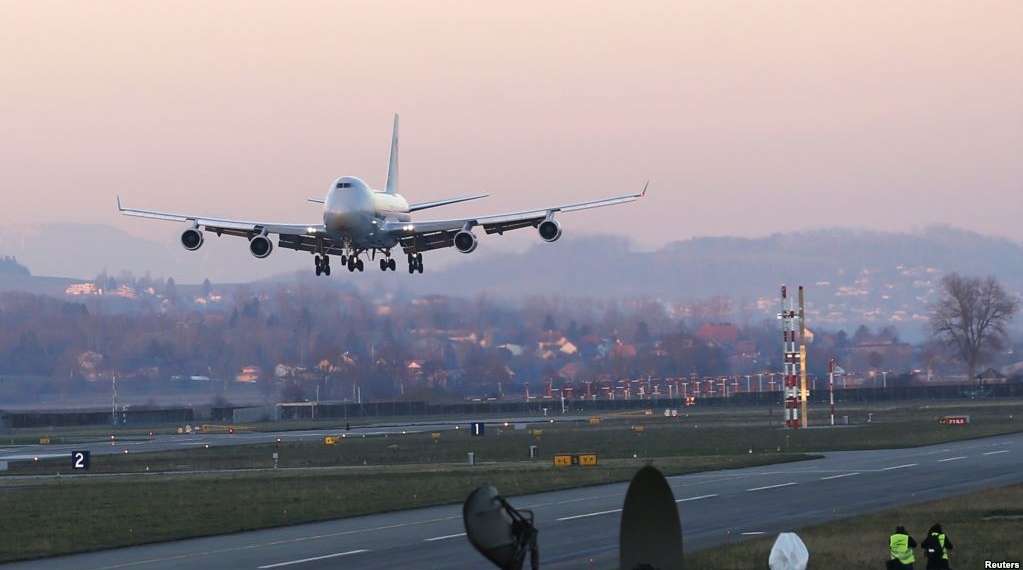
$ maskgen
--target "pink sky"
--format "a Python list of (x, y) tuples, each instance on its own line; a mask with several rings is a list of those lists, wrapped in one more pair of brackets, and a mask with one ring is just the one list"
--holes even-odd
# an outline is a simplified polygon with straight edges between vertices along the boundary
[(529, 2), (410, 1), (406, 2), (21, 2), (0, 0), (0, 180), (3, 190), (0, 222), (81, 221), (114, 225), (135, 234), (172, 235), (174, 224), (123, 218), (115, 210), (115, 196), (136, 207), (279, 222), (318, 222), (319, 209), (304, 199), (322, 197), (334, 177), (351, 173), (383, 186), (392, 112), (402, 114), (402, 192), (413, 202), (489, 191), (490, 199), (431, 212), (429, 216), (497, 213), (634, 192), (651, 179), (651, 195), (639, 204), (564, 215), (565, 232), (625, 234), (644, 246), (704, 235), (760, 236), (774, 232), (836, 226), (900, 230), (947, 224), (1023, 241), (1023, 1), (799, 1)]

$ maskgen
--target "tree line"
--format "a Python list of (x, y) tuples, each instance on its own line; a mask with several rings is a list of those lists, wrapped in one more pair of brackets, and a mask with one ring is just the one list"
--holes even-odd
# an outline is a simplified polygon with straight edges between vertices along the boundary
[[(188, 301), (171, 282), (161, 284), (160, 294), (128, 299), (101, 296), (72, 300), (19, 292), (0, 293), (0, 375), (49, 377), (68, 386), (116, 375), (122, 379), (156, 386), (175, 376), (201, 376), (229, 380), (245, 367), (257, 367), (267, 392), (282, 389), (276, 373), (285, 370), (283, 386), (291, 399), (306, 397), (316, 388), (324, 398), (387, 399), (418, 388), (432, 388), (458, 395), (495, 397), (522, 393), (528, 382), (534, 395), (548, 382), (655, 377), (721, 376), (781, 370), (780, 327), (774, 319), (738, 325), (738, 342), (725, 342), (699, 334), (703, 324), (718, 324), (729, 316), (729, 301), (719, 298), (683, 306), (645, 298), (615, 301), (557, 296), (531, 297), (512, 305), (483, 294), (473, 298), (390, 296), (384, 300), (347, 288), (307, 282), (218, 288), (220, 301), (200, 306)], [(943, 282), (943, 298), (932, 308), (932, 341), (915, 348), (914, 358), (933, 368), (952, 370), (964, 362), (971, 379), (979, 366), (1010, 343), (1007, 327), (1019, 305), (991, 279), (974, 279), (951, 274)], [(808, 358), (811, 373), (825, 375), (828, 358), (839, 358), (856, 344), (898, 342), (898, 332), (890, 327), (874, 332), (862, 324), (854, 331), (815, 331), (828, 341), (810, 346)], [(209, 297), (214, 289), (207, 281), (197, 295)]]

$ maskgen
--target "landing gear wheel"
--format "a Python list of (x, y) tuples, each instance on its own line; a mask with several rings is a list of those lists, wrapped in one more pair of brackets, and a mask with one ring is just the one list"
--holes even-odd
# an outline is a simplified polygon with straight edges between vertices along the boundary
[(347, 263), (347, 258), (345, 255), (341, 255), (340, 257), (340, 261), (341, 265), (346, 265)]
[(315, 272), (316, 276), (320, 276), (322, 272), (322, 268), (321, 261), (319, 255), (315, 255), (314, 258)]
[(416, 267), (411, 261), (408, 266), (408, 270), (409, 274), (413, 274), (416, 270)]
[(392, 271), (396, 271), (396, 261), (392, 258), (387, 260), (387, 267)]
[(388, 264), (386, 259), (381, 258), (379, 264), (381, 271), (386, 271), (388, 268)]
[(329, 264), (323, 266), (323, 273), (327, 276), (329, 276), (331, 272), (330, 266)]
[(355, 261), (356, 261), (354, 257), (348, 257), (347, 262), (347, 267), (350, 272), (354, 272), (356, 266)]
[(364, 269), (364, 265), (362, 259), (358, 259), (355, 265), (359, 272), (362, 272)]

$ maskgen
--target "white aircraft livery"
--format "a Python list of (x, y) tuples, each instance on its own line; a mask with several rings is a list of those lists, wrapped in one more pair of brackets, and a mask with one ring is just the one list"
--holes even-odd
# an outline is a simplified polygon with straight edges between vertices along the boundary
[(279, 247), (314, 253), (315, 275), (331, 275), (330, 255), (339, 255), (341, 264), (346, 265), (349, 271), (363, 271), (363, 256), (373, 260), (380, 253), (379, 267), (382, 271), (396, 270), (396, 262), (391, 256), (392, 249), (399, 247), (406, 253), (409, 273), (423, 272), (422, 252), (452, 246), (462, 253), (471, 253), (477, 248), (478, 240), (472, 229), (479, 227), (488, 235), (526, 227), (535, 227), (543, 241), (554, 242), (562, 235), (562, 228), (554, 216), (558, 213), (631, 202), (645, 195), (646, 187), (639, 193), (580, 203), (501, 215), (427, 221), (413, 221), (410, 214), (420, 210), (486, 197), (485, 194), (410, 205), (398, 192), (398, 114), (395, 114), (388, 170), (384, 191), (375, 190), (359, 177), (345, 176), (334, 181), (323, 200), (313, 199), (308, 201), (323, 204), (322, 224), (287, 224), (244, 221), (125, 208), (118, 197), (118, 208), (124, 215), (182, 222), (188, 225), (179, 238), (185, 249), (195, 251), (204, 244), (204, 231), (242, 237), (249, 241), (249, 250), (256, 258), (265, 258), (273, 251), (270, 234), (277, 234)]

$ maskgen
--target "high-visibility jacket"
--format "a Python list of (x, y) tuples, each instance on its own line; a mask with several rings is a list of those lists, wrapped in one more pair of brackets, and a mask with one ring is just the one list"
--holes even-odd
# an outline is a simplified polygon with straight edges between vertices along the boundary
[(909, 537), (907, 534), (895, 533), (890, 536), (890, 551), (892, 559), (898, 559), (902, 564), (907, 565), (912, 564), (916, 561), (912, 549), (909, 545)]
[(931, 533), (931, 537), (935, 537), (938, 542), (939, 546), (941, 550), (942, 558), (948, 560), (949, 558), (948, 551), (945, 547), (946, 541), (946, 535), (943, 533)]

